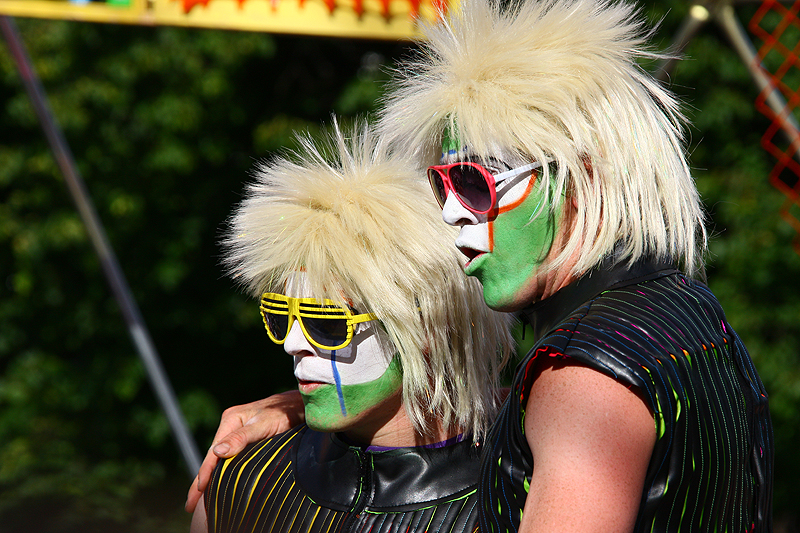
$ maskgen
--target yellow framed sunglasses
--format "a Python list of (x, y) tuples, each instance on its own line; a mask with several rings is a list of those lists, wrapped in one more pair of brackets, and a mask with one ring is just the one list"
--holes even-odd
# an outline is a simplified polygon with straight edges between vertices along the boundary
[(263, 293), (260, 304), (260, 310), (266, 330), (271, 340), (279, 345), (284, 343), (295, 320), (297, 320), (307, 340), (313, 345), (321, 349), (333, 351), (346, 347), (353, 338), (355, 324), (376, 320), (377, 316), (371, 313), (355, 314), (349, 309), (340, 306), (328, 299), (319, 300), (314, 298), (296, 298), (274, 293)]

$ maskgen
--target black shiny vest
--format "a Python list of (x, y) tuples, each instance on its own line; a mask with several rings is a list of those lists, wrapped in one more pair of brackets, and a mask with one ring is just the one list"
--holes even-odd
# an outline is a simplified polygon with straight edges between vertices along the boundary
[(604, 373), (627, 386), (637, 387), (655, 416), (657, 438), (647, 474), (634, 532), (757, 533), (772, 531), (773, 436), (766, 393), (746, 349), (726, 319), (718, 302), (709, 289), (665, 265), (643, 262), (630, 267), (600, 268), (525, 311), (524, 315), (539, 340), (517, 368), (511, 392), (487, 439), (481, 468), (480, 495), (480, 528), (483, 533), (517, 532), (535, 462), (523, 432), (524, 410), (539, 356), (567, 358)]
[(470, 440), (440, 448), (401, 448), (387, 451), (371, 452), (345, 444), (335, 434), (321, 433), (300, 425), (286, 433), (251, 445), (239, 455), (218, 464), (204, 497), (210, 533), (246, 533), (258, 532), (287, 533), (473, 533), (477, 528), (476, 491), (479, 466), (479, 450)]

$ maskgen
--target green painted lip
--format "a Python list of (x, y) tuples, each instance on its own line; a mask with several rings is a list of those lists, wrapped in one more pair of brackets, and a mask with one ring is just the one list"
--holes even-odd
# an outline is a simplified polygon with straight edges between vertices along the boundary
[(486, 257), (491, 253), (489, 252), (481, 252), (478, 256), (474, 257), (464, 268), (464, 273), (469, 276), (476, 276), (476, 270), (479, 270)]

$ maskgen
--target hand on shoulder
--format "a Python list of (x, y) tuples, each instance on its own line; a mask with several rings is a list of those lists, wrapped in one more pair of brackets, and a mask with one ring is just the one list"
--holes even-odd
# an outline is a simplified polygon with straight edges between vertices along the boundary
[(302, 400), (297, 389), (273, 395), (265, 399), (227, 409), (223, 412), (220, 425), (198, 473), (189, 490), (185, 507), (187, 512), (192, 513), (206, 488), (219, 458), (226, 458), (234, 456), (243, 450), (247, 444), (284, 432), (303, 422), (304, 410)]

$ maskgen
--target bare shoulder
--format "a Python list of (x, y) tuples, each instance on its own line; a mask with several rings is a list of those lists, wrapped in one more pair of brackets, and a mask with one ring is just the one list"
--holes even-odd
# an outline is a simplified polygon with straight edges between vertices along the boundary
[(522, 530), (581, 531), (632, 532), (641, 499), (646, 472), (656, 438), (653, 414), (638, 394), (612, 378), (595, 370), (568, 361), (550, 360), (538, 368), (527, 403), (524, 423), (526, 438), (533, 454), (534, 468), (522, 523)]
[[(652, 413), (638, 391), (627, 387), (606, 374), (571, 361), (553, 359), (538, 366), (525, 411), (533, 417), (526, 424), (534, 423), (546, 428), (564, 425), (575, 428), (570, 431), (583, 430), (591, 433), (594, 440), (602, 428), (614, 429), (614, 433), (627, 429), (636, 433), (643, 429), (655, 436), (655, 427)], [(546, 417), (539, 417), (546, 413)]]

